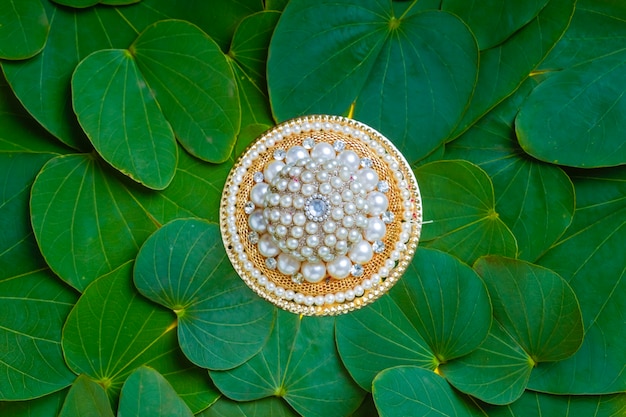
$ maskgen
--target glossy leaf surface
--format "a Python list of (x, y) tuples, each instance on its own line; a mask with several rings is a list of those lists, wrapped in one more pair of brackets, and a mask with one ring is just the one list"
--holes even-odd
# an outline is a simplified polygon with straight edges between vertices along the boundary
[(80, 375), (74, 382), (67, 395), (61, 411), (58, 417), (114, 417), (109, 400), (105, 391), (99, 384), (93, 381), (85, 375)]
[(254, 294), (237, 275), (230, 264), (223, 248), (218, 226), (198, 219), (180, 219), (167, 224), (152, 235), (145, 243), (138, 254), (134, 272), (134, 283), (144, 296), (174, 311), (178, 317), (178, 336), (182, 350), (190, 360), (200, 366), (212, 369), (228, 369), (240, 365), (259, 351), (267, 339), (274, 317), (273, 306)]
[(268, 416), (277, 417), (295, 417), (300, 415), (292, 409), (282, 399), (275, 397), (271, 397), (255, 401), (245, 402), (238, 402), (230, 400), (226, 397), (221, 397), (214, 405), (198, 415), (200, 417), (264, 417)]
[(41, 0), (5, 0), (0, 5), (0, 45), (0, 59), (24, 59), (32, 57), (42, 50), (46, 42), (49, 29), (49, 25), (45, 10), (42, 4)]
[(429, 203), (424, 206), (423, 219), (433, 222), (424, 225), (420, 242), (425, 246), (449, 252), (467, 263), (471, 263), (481, 256), (488, 254), (500, 254), (508, 256), (515, 256), (517, 249), (516, 240), (509, 228), (503, 223), (495, 209), (493, 186), (487, 174), (477, 166), (466, 161), (438, 161), (418, 167), (414, 171), (419, 183), (422, 198)]

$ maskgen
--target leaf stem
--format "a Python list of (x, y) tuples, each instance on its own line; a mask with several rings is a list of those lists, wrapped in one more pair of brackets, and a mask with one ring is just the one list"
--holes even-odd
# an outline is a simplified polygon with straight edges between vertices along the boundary
[(398, 20), (402, 20), (407, 14), (416, 4), (419, 1), (417, 0), (413, 0), (412, 2), (406, 9), (398, 19)]

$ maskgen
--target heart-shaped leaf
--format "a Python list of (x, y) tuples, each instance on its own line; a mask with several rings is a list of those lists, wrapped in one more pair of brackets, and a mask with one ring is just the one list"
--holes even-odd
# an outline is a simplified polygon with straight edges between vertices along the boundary
[(144, 296), (174, 311), (178, 317), (178, 336), (182, 350), (191, 361), (201, 366), (212, 369), (228, 369), (240, 365), (259, 351), (268, 337), (274, 316), (272, 305), (253, 294), (232, 268), (223, 247), (218, 226), (198, 219), (180, 219), (165, 225), (151, 236), (143, 245), (137, 257), (134, 273), (135, 285)]
[(626, 99), (620, 86), (626, 82), (626, 51), (622, 49), (607, 55), (551, 75), (533, 91), (521, 109), (516, 121), (516, 131), (523, 150), (540, 160), (563, 165), (588, 168), (620, 165), (626, 163), (626, 144), (623, 139), (622, 127), (626, 121)]
[(535, 364), (542, 362), (559, 361), (571, 356), (577, 351), (581, 344), (584, 336), (581, 313), (577, 298), (567, 283), (558, 275), (552, 271), (523, 261), (494, 256), (480, 258), (473, 267), (485, 281), (492, 301), (495, 318), (532, 359)]
[(85, 375), (80, 375), (74, 382), (67, 395), (61, 411), (58, 417), (114, 417), (109, 400), (105, 391), (99, 384), (93, 381)]
[(293, 0), (285, 9), (272, 38), (268, 63), (268, 83), (274, 116), (279, 120), (312, 113), (345, 114), (354, 102), (354, 117), (379, 130), (397, 144), (409, 161), (415, 161), (428, 155), (446, 139), (459, 121), (473, 92), (477, 72), (478, 56), (476, 41), (464, 23), (451, 14), (439, 11), (421, 11), (410, 6), (398, 17), (390, 1), (370, 0), (355, 3), (349, 0), (326, 0), (313, 3)]
[(127, 378), (122, 388), (118, 410), (117, 417), (147, 416), (162, 417), (169, 416), (192, 417), (193, 413), (177, 394), (165, 378), (157, 371), (148, 367), (142, 366), (135, 369)]
[(325, 416), (330, 415), (345, 416), (356, 409), (363, 399), (364, 393), (350, 378), (337, 355), (334, 339), (334, 318), (301, 317), (279, 309), (276, 322), (269, 340), (260, 353), (239, 367), (226, 371), (212, 371), (211, 376), (219, 390), (228, 397), (240, 401), (249, 401), (274, 396), (281, 397), (300, 414), (310, 416)]
[(45, 45), (49, 29), (49, 25), (45, 10), (40, 0), (5, 0), (0, 5), (0, 59), (24, 59), (32, 57), (41, 51)]
[(198, 414), (198, 417), (264, 417), (268, 416), (277, 417), (296, 417), (301, 415), (293, 410), (286, 402), (276, 397), (271, 397), (255, 401), (245, 402), (238, 402), (230, 400), (226, 397), (221, 397), (215, 404), (202, 413)]
[[(539, 260), (540, 264), (552, 269), (568, 281), (579, 300), (585, 326), (585, 340), (579, 351), (569, 359), (541, 367), (532, 376), (529, 387), (543, 391), (557, 393), (597, 394), (618, 392), (626, 390), (626, 352), (623, 348), (623, 335), (626, 331), (624, 316), (626, 309), (626, 271), (623, 254), (626, 243), (626, 170), (622, 167), (608, 170), (576, 172), (573, 177), (576, 193), (577, 207), (572, 224), (562, 239)], [(586, 375), (584, 379), (576, 378), (582, 374)]]
[(480, 256), (488, 254), (499, 254), (514, 257), (518, 249), (515, 238), (507, 226), (503, 223), (495, 209), (493, 185), (485, 172), (477, 166), (466, 161), (459, 160), (434, 162), (415, 168), (415, 174), (419, 184), (422, 197), (425, 202), (423, 218), (428, 222), (423, 227), (421, 241), (424, 246), (442, 250), (451, 253), (467, 263), (472, 263)]
[(0, 414), (10, 416), (21, 416), (44, 417), (58, 416), (69, 388), (67, 388), (45, 396), (26, 401), (0, 401)]
[(381, 417), (389, 417), (401, 415), (406, 416), (413, 416), (435, 414), (445, 416), (455, 416), (459, 417), (474, 416), (478, 417), (483, 415), (472, 402), (456, 393), (447, 383), (444, 379), (433, 372), (422, 368), (411, 366), (403, 366), (388, 369), (378, 374), (373, 383), (373, 394), (375, 403)]

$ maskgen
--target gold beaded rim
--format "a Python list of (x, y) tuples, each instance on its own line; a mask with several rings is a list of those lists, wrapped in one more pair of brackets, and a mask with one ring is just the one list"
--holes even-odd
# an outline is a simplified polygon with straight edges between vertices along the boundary
[[(222, 239), (230, 261), (242, 280), (261, 297), (281, 308), (296, 314), (309, 315), (337, 315), (358, 309), (376, 300), (391, 288), (400, 278), (413, 258), (420, 237), (422, 221), (422, 211), (421, 198), (417, 182), (408, 162), (392, 143), (380, 133), (363, 123), (342, 116), (312, 115), (289, 120), (276, 126), (263, 134), (242, 154), (229, 174), (222, 195), (220, 207), (220, 226)], [(313, 138), (317, 143), (324, 142), (334, 145), (340, 141), (345, 149), (354, 150), (362, 160), (367, 159), (380, 178), (389, 184), (388, 198), (393, 220), (387, 226), (384, 251), (377, 253), (371, 261), (363, 265), (363, 274), (340, 279), (328, 278), (318, 283), (296, 283), (288, 276), (267, 267), (255, 244), (249, 241), (248, 215), (245, 211), (245, 204), (249, 201), (250, 191), (255, 184), (254, 172), (262, 172), (264, 167), (273, 160), (275, 151), (302, 144), (306, 138)]]

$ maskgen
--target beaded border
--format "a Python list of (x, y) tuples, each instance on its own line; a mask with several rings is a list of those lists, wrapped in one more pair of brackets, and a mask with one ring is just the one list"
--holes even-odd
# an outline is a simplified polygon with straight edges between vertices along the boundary
[[(230, 172), (223, 190), (220, 206), (220, 227), (222, 239), (230, 262), (243, 281), (260, 296), (281, 308), (296, 314), (309, 315), (337, 315), (358, 309), (376, 300), (391, 288), (400, 278), (413, 258), (421, 234), (422, 216), (421, 198), (417, 182), (409, 164), (404, 157), (388, 139), (372, 128), (360, 122), (340, 116), (312, 115), (286, 121), (267, 131), (247, 148)], [(398, 259), (387, 259), (378, 272), (363, 278), (360, 284), (345, 292), (345, 298), (339, 301), (321, 294), (297, 294), (277, 286), (263, 274), (269, 271), (266, 265), (253, 265), (241, 242), (241, 236), (247, 236), (247, 230), (239, 230), (236, 223), (237, 216), (242, 209), (237, 207), (238, 198), (247, 201), (247, 197), (239, 196), (240, 186), (248, 176), (254, 175), (248, 169), (259, 156), (291, 135), (318, 131), (330, 131), (357, 139), (367, 145), (368, 149), (386, 162), (389, 166), (393, 164), (399, 166), (394, 172), (397, 181), (403, 185), (408, 192), (403, 199), (403, 227), (408, 233), (408, 241), (396, 243), (396, 247), (401, 249)]]

